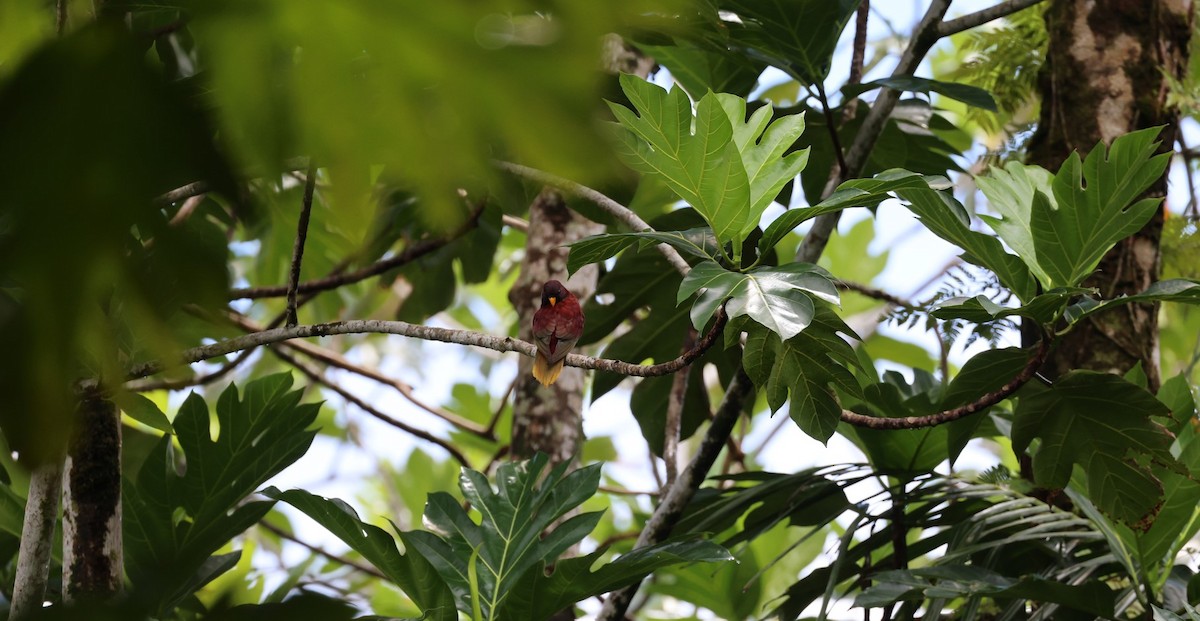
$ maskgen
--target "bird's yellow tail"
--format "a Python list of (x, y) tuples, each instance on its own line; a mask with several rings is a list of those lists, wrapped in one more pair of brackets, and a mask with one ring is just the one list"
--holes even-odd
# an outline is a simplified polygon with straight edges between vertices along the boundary
[(557, 380), (563, 368), (565, 360), (560, 360), (552, 365), (548, 363), (548, 361), (539, 351), (535, 356), (534, 363), (532, 369), (532, 375), (545, 386), (549, 386)]

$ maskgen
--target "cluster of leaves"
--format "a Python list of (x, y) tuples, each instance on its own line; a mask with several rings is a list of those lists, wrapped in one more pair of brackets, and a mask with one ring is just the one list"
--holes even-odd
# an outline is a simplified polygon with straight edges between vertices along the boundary
[(386, 574), (420, 606), (426, 618), (451, 621), (459, 619), (459, 611), (473, 619), (546, 619), (582, 600), (638, 581), (657, 569), (683, 563), (728, 561), (732, 557), (720, 546), (703, 540), (677, 541), (637, 549), (592, 569), (605, 554), (603, 549), (584, 556), (559, 560), (560, 555), (588, 535), (600, 519), (599, 512), (581, 513), (554, 524), (597, 492), (601, 468), (597, 464), (566, 473), (569, 464), (561, 464), (543, 475), (549, 458), (541, 453), (529, 461), (504, 463), (497, 469), (495, 489), (483, 474), (466, 468), (460, 478), (460, 491), (480, 520), (477, 524), (459, 502), (443, 491), (429, 495), (423, 519), (430, 531), (396, 531), (407, 552), (400, 554), (395, 539), (384, 530), (361, 521), (352, 508), (340, 501), (319, 497), (302, 490), (268, 491), (269, 496), (287, 502), (323, 525)]

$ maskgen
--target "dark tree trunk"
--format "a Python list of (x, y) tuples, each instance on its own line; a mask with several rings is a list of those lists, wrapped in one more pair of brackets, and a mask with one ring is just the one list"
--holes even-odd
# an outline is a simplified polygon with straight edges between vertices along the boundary
[[(1167, 106), (1168, 76), (1181, 77), (1186, 68), (1191, 24), (1191, 0), (1055, 0), (1045, 14), (1049, 43), (1048, 57), (1039, 79), (1042, 103), (1038, 130), (1029, 147), (1029, 161), (1055, 172), (1074, 149), (1084, 156), (1100, 141), (1110, 143), (1118, 136), (1139, 129), (1163, 125), (1161, 152), (1172, 150), (1178, 128), (1176, 111)], [(1123, 310), (1097, 315), (1063, 339), (1043, 370), (1053, 378), (1075, 368), (1122, 373), (1141, 363), (1153, 391), (1159, 386), (1157, 305), (1126, 305)], [(1096, 272), (1084, 285), (1097, 288), (1105, 299), (1142, 291), (1159, 277), (1162, 210), (1143, 230), (1117, 244), (1101, 262)], [(1150, 189), (1151, 196), (1166, 196), (1166, 175)]]
[(96, 390), (91, 390), (82, 395), (79, 413), (68, 449), (63, 475), (63, 600), (68, 603), (108, 599), (122, 590), (123, 566), (121, 519), (121, 428), (120, 415), (115, 405)]

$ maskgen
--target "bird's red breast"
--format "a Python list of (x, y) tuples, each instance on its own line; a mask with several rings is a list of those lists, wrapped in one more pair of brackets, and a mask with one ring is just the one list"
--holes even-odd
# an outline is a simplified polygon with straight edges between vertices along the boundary
[(533, 318), (533, 334), (538, 350), (538, 355), (535, 359), (534, 376), (545, 385), (553, 384), (561, 370), (563, 361), (581, 336), (584, 323), (584, 316), (576, 296), (570, 292), (558, 280), (550, 280), (543, 286), (541, 306)]

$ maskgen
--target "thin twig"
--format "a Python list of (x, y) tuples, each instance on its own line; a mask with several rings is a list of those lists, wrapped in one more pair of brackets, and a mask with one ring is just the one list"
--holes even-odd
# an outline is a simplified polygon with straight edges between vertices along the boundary
[(507, 214), (503, 214), (500, 222), (504, 225), (523, 232), (527, 232), (529, 228), (529, 222), (518, 217)]
[(907, 308), (915, 308), (914, 304), (899, 297), (882, 290), (858, 283), (854, 282), (837, 279), (833, 283), (839, 288), (855, 292), (870, 298), (885, 302), (892, 305)]
[[(401, 253), (374, 263), (352, 272), (340, 272), (321, 278), (299, 283), (296, 288), (298, 293), (307, 294), (331, 290), (349, 284), (353, 284), (404, 265), (435, 251), (458, 239), (476, 227), (485, 206), (482, 202), (476, 208), (466, 222), (453, 232), (443, 237), (422, 240), (406, 247)], [(229, 292), (229, 300), (244, 299), (256, 299), (285, 296), (288, 292), (288, 286), (269, 286), (234, 289)]]
[[(500, 169), (545, 185), (551, 186), (568, 193), (587, 199), (637, 232), (654, 230), (633, 211), (598, 191), (573, 181), (542, 171), (518, 164), (495, 160), (494, 165)], [(690, 266), (674, 248), (667, 244), (656, 244), (659, 251), (680, 274), (685, 275), (690, 271)]]
[(947, 37), (979, 26), (1033, 6), (1044, 0), (1007, 0), (988, 8), (951, 20), (941, 22), (936, 29), (938, 37)]
[[(415, 406), (463, 430), (487, 439), (495, 439), (493, 432), (481, 425), (447, 410), (427, 404), (416, 396), (413, 387), (403, 381), (388, 376), (376, 369), (353, 363), (337, 352), (305, 341), (287, 341), (282, 345), (328, 365), (356, 374), (392, 388), (398, 392)], [(241, 315), (231, 313), (230, 320), (243, 329), (251, 333), (263, 330), (262, 326)]]
[(384, 413), (348, 391), (336, 383), (329, 380), (319, 371), (300, 361), (277, 348), (271, 348), (270, 352), (300, 371), (313, 382), (320, 384), (332, 390), (348, 402), (356, 406), (370, 415), (396, 428), (441, 447), (463, 466), (469, 467), (470, 465), (466, 457), (458, 449), (448, 442), (425, 431), (412, 426)]
[(259, 526), (283, 539), (290, 541), (299, 545), (318, 555), (352, 568), (356, 570), (384, 580), (390, 580), (386, 575), (374, 567), (325, 550), (321, 548), (303, 541), (291, 534), (265, 521), (260, 521)]
[[(639, 536), (635, 549), (655, 544), (667, 538), (704, 480), (724, 445), (740, 415), (745, 398), (753, 392), (753, 383), (740, 369), (727, 388), (725, 396), (693, 459), (669, 488)], [(638, 584), (610, 593), (597, 617), (597, 621), (615, 621), (622, 619), (638, 589)]]
[(254, 353), (255, 348), (249, 348), (241, 351), (233, 360), (227, 362), (213, 372), (195, 377), (176, 380), (154, 379), (149, 378), (127, 382), (123, 388), (135, 392), (147, 392), (155, 390), (182, 390), (190, 387), (206, 385), (216, 381), (227, 375), (239, 366)]
[(617, 495), (640, 496), (648, 496), (655, 497), (659, 496), (660, 492), (654, 491), (640, 491), (611, 486), (600, 485), (597, 491)]
[(984, 410), (1009, 397), (1036, 375), (1038, 370), (1049, 354), (1051, 342), (1049, 338), (1043, 337), (1034, 353), (1016, 376), (997, 390), (986, 394), (968, 404), (929, 415), (905, 417), (873, 417), (845, 410), (841, 412), (841, 421), (859, 427), (888, 430), (903, 429), (914, 429), (941, 425)]
[[(870, 12), (870, 0), (861, 0), (857, 10), (855, 35), (852, 48), (852, 54), (847, 86), (860, 84), (864, 71), (865, 50), (867, 41), (868, 23)], [(857, 110), (858, 98), (854, 97), (843, 104), (842, 125), (854, 117)]]
[(292, 327), (297, 326), (297, 293), (301, 270), (302, 261), (312, 208), (317, 172), (315, 161), (310, 160), (302, 202), (302, 208), (298, 219), (297, 230), (291, 261), (289, 277), (286, 293), (287, 300), (285, 326)]
[[(669, 394), (664, 426), (663, 458), (666, 469), (666, 486), (671, 486), (677, 477), (678, 471), (678, 448), (681, 432), (682, 411), (687, 391), (690, 372), (690, 366), (683, 368), (673, 376)], [(681, 356), (694, 348), (697, 335), (695, 329), (689, 329), (681, 348)]]
[[(479, 347), (500, 352), (515, 352), (531, 357), (535, 355), (536, 345), (511, 337), (501, 337), (473, 331), (435, 327), (396, 321), (374, 320), (354, 320), (267, 330), (185, 350), (175, 362), (186, 364), (225, 355), (234, 352), (293, 339), (364, 333), (392, 334), (421, 339)], [(713, 326), (694, 349), (675, 359), (658, 364), (646, 365), (569, 353), (565, 365), (586, 369), (607, 371), (622, 375), (641, 377), (656, 377), (676, 372), (696, 359), (716, 342), (728, 318), (723, 309), (719, 309)], [(154, 361), (137, 365), (129, 371), (128, 380), (160, 373), (165, 367), (163, 362)]]
[(838, 166), (838, 172), (831, 171), (831, 175), (844, 175), (843, 171), (847, 170), (847, 164), (845, 158), (845, 153), (839, 135), (839, 124), (835, 119), (828, 100), (822, 80), (815, 81), (817, 98), (826, 121), (827, 130), (830, 138), (832, 147)]
[[(861, 173), (899, 98), (899, 92), (886, 88), (881, 90), (858, 131), (839, 171), (832, 171), (822, 193), (821, 199), (829, 196), (844, 181)], [(909, 44), (892, 74), (893, 77), (911, 75), (932, 46), (938, 40), (937, 29), (943, 16), (949, 7), (951, 0), (932, 0), (926, 13), (915, 30)], [(815, 263), (823, 252), (840, 217), (840, 211), (817, 217), (796, 253), (796, 260), (800, 262)]]

